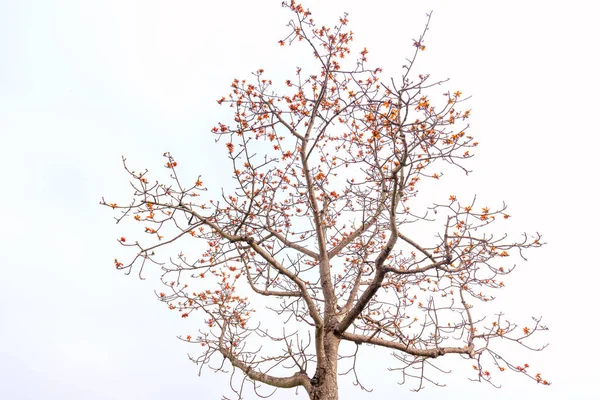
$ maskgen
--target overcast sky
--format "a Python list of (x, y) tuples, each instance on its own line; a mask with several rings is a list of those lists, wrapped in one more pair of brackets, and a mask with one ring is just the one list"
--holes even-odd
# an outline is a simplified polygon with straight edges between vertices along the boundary
[[(113, 224), (111, 211), (97, 205), (102, 196), (121, 203), (129, 199), (128, 180), (120, 165), (124, 154), (136, 168), (164, 172), (162, 154), (170, 150), (187, 176), (202, 174), (207, 186), (216, 189), (230, 176), (222, 143), (215, 145), (209, 129), (229, 116), (214, 100), (227, 93), (232, 77), (244, 78), (261, 66), (274, 78), (287, 79), (307, 58), (301, 46), (281, 50), (276, 42), (285, 36), (288, 16), (277, 0), (209, 2), (185, 0), (165, 1), (0, 0), (0, 135), (2, 139), (0, 261), (0, 399), (216, 399), (227, 393), (227, 376), (208, 373), (198, 379), (196, 368), (186, 357), (197, 349), (175, 339), (201, 321), (184, 321), (156, 300), (153, 291), (161, 286), (154, 280), (141, 281), (113, 269), (113, 259), (121, 250), (115, 240), (129, 229)], [(471, 382), (458, 370), (445, 378), (446, 389), (429, 388), (415, 395), (408, 386), (398, 386), (393, 375), (366, 374), (375, 393), (368, 395), (342, 379), (341, 398), (403, 398), (418, 399), (521, 398), (538, 395), (548, 399), (587, 399), (597, 392), (598, 351), (596, 311), (600, 264), (597, 260), (599, 127), (595, 121), (599, 106), (598, 5), (592, 1), (315, 1), (305, 1), (319, 24), (334, 24), (340, 14), (347, 10), (358, 50), (367, 45), (371, 62), (392, 76), (412, 50), (410, 41), (421, 32), (427, 11), (435, 11), (417, 71), (451, 79), (447, 89), (471, 95), (472, 133), (480, 143), (470, 178), (443, 182), (440, 197), (454, 191), (509, 205), (514, 230), (541, 231), (549, 245), (530, 254), (529, 262), (520, 265), (499, 297), (498, 307), (524, 320), (541, 314), (551, 329), (542, 339), (551, 345), (538, 355), (515, 349), (515, 357), (531, 364), (554, 384), (545, 388), (513, 373), (501, 376), (502, 390)], [(368, 369), (385, 371), (386, 361), (378, 358)], [(275, 399), (291, 398), (291, 393), (279, 392)]]

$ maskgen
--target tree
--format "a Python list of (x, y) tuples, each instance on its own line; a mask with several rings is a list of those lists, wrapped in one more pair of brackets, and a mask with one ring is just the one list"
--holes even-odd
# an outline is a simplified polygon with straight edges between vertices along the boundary
[[(238, 371), (244, 376), (232, 388), (240, 397), (244, 382), (278, 388), (304, 388), (310, 399), (338, 399), (338, 375), (352, 372), (356, 384), (364, 389), (356, 370), (358, 350), (374, 346), (392, 350), (402, 380), (416, 377), (418, 391), (426, 381), (439, 385), (428, 375), (435, 358), (461, 356), (472, 360), (477, 380), (492, 383), (490, 370), (513, 370), (546, 385), (540, 374), (529, 373), (528, 364), (516, 365), (497, 350), (496, 343), (510, 342), (538, 351), (527, 343), (534, 333), (548, 329), (535, 318), (532, 326), (518, 326), (500, 314), (487, 315), (485, 303), (495, 299), (491, 294), (504, 286), (502, 277), (514, 270), (501, 265), (511, 255), (542, 246), (540, 234), (525, 235), (517, 241), (493, 235), (490, 229), (509, 217), (504, 206), (494, 209), (476, 204), (475, 198), (465, 203), (452, 194), (422, 213), (411, 210), (422, 181), (439, 179), (443, 173), (432, 168), (443, 163), (468, 171), (463, 164), (477, 143), (467, 132), (470, 110), (461, 108), (465, 99), (460, 91), (446, 91), (436, 107), (432, 93), (446, 81), (432, 81), (428, 75), (413, 75), (414, 62), (423, 50), (430, 15), (399, 80), (383, 80), (381, 68), (367, 68), (367, 49), (361, 50), (356, 64), (348, 62), (353, 34), (344, 15), (333, 29), (316, 25), (309, 11), (293, 1), (282, 4), (292, 12), (291, 33), (279, 45), (303, 44), (315, 58), (310, 72), (297, 68), (294, 78), (285, 81), (285, 94), (278, 94), (262, 68), (256, 71), (251, 80), (233, 80), (231, 93), (217, 102), (232, 109), (234, 124), (219, 123), (212, 131), (223, 142), (232, 165), (235, 191), (207, 201), (201, 176), (188, 187), (178, 176), (176, 159), (169, 153), (164, 154), (171, 181), (150, 183), (147, 171), (135, 172), (123, 161), (134, 189), (134, 200), (124, 207), (102, 200), (101, 204), (123, 212), (116, 221), (131, 217), (142, 224), (150, 242), (118, 240), (135, 252), (128, 264), (115, 259), (116, 268), (128, 270), (154, 265), (160, 266), (165, 289), (156, 296), (184, 318), (192, 316), (205, 319), (197, 336), (187, 335), (181, 339), (198, 344), (201, 354), (193, 360), (202, 368)], [(192, 239), (201, 250), (193, 257), (180, 253), (167, 264), (157, 257), (160, 249)], [(436, 224), (436, 236), (421, 235), (412, 226)], [(258, 314), (253, 304), (279, 318), (279, 325)], [(340, 346), (351, 352), (343, 356)]]

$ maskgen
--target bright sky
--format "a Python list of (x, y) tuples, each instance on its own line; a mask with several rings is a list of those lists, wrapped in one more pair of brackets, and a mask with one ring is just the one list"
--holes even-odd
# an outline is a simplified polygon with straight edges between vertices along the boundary
[[(0, 240), (0, 399), (112, 399), (217, 398), (227, 393), (227, 376), (207, 373), (198, 379), (196, 368), (186, 357), (197, 349), (174, 338), (193, 329), (194, 321), (184, 321), (154, 299), (159, 283), (114, 271), (112, 260), (121, 250), (115, 240), (129, 228), (112, 224), (113, 213), (97, 204), (100, 199), (125, 202), (130, 195), (120, 156), (125, 154), (134, 166), (163, 173), (163, 152), (171, 151), (189, 177), (202, 174), (207, 186), (216, 190), (230, 175), (222, 143), (215, 145), (209, 129), (229, 116), (214, 100), (227, 93), (233, 77), (245, 78), (261, 66), (276, 79), (285, 79), (307, 59), (300, 46), (281, 50), (276, 42), (285, 36), (288, 16), (280, 6), (281, 0), (178, 1), (131, 1), (30, 0), (0, 2), (0, 127), (3, 160), (0, 172), (0, 205), (4, 212)], [(399, 69), (424, 23), (426, 11), (435, 10), (418, 71), (451, 80), (446, 89), (472, 95), (471, 133), (481, 142), (470, 178), (439, 183), (442, 200), (450, 193), (478, 194), (478, 199), (508, 203), (515, 230), (542, 231), (549, 246), (530, 253), (529, 262), (521, 264), (500, 296), (498, 307), (522, 320), (541, 314), (551, 330), (543, 337), (551, 346), (538, 355), (515, 349), (515, 354), (554, 383), (545, 388), (517, 375), (504, 373), (500, 390), (471, 382), (460, 372), (445, 377), (445, 389), (429, 388), (418, 394), (409, 393), (410, 386), (398, 386), (393, 374), (377, 379), (393, 359), (364, 360), (374, 394), (368, 395), (342, 379), (341, 398), (408, 398), (412, 399), (519, 398), (542, 396), (547, 399), (589, 399), (596, 390), (599, 347), (594, 341), (598, 326), (593, 315), (600, 268), (594, 251), (599, 223), (596, 196), (600, 135), (594, 119), (598, 109), (598, 4), (586, 1), (456, 1), (314, 0), (306, 2), (318, 23), (333, 24), (342, 12), (348, 11), (358, 50), (367, 45), (372, 65), (380, 65), (388, 75)], [(274, 399), (291, 398), (291, 393), (279, 392)]]

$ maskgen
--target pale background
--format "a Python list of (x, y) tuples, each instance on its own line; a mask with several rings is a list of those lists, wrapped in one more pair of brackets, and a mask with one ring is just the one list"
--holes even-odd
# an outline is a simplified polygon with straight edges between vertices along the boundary
[[(229, 116), (214, 100), (227, 93), (232, 77), (243, 78), (262, 66), (273, 78), (286, 79), (308, 56), (299, 46), (280, 50), (276, 41), (285, 36), (288, 15), (277, 0), (209, 2), (180, 0), (164, 1), (0, 0), (0, 207), (0, 399), (216, 399), (227, 393), (227, 376), (208, 373), (200, 378), (185, 354), (196, 349), (174, 338), (193, 329), (194, 320), (185, 322), (154, 299), (157, 281), (125, 277), (113, 268), (112, 259), (122, 251), (115, 240), (130, 228), (112, 224), (113, 213), (97, 204), (102, 195), (111, 201), (128, 201), (129, 191), (119, 158), (125, 154), (135, 166), (163, 173), (162, 152), (171, 151), (189, 177), (201, 173), (208, 186), (215, 189), (230, 176), (222, 144), (215, 145), (209, 128)], [(450, 192), (477, 194), (482, 200), (507, 201), (515, 229), (544, 232), (548, 247), (530, 253), (530, 261), (519, 266), (497, 306), (525, 321), (532, 315), (542, 315), (551, 329), (543, 338), (552, 345), (538, 355), (516, 349), (514, 354), (554, 383), (546, 388), (513, 373), (501, 375), (502, 390), (470, 382), (461, 371), (445, 377), (446, 389), (428, 388), (418, 394), (409, 393), (410, 386), (398, 386), (393, 375), (381, 374), (388, 365), (385, 358), (365, 360), (365, 383), (377, 390), (368, 396), (345, 381), (340, 398), (477, 399), (543, 397), (549, 399), (592, 399), (597, 391), (598, 356), (596, 309), (599, 273), (597, 231), (599, 224), (597, 200), (599, 132), (597, 123), (599, 83), (597, 3), (593, 1), (306, 1), (318, 23), (332, 25), (343, 11), (349, 12), (357, 50), (367, 45), (371, 61), (392, 75), (412, 49), (410, 40), (418, 36), (428, 11), (434, 9), (432, 24), (417, 71), (452, 79), (447, 88), (472, 95), (472, 133), (481, 142), (470, 178), (444, 182), (438, 197), (444, 200)], [(293, 393), (281, 391), (276, 399), (292, 398)]]

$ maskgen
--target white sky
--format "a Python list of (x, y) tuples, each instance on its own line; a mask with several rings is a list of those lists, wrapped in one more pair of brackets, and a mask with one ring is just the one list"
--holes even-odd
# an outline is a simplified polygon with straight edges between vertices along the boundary
[[(201, 173), (208, 186), (215, 189), (230, 176), (222, 144), (215, 145), (209, 128), (229, 115), (214, 100), (227, 93), (233, 77), (244, 78), (261, 66), (274, 77), (284, 79), (308, 58), (299, 46), (281, 50), (276, 42), (285, 36), (288, 17), (277, 0), (210, 2), (181, 0), (163, 1), (0, 0), (0, 134), (2, 139), (0, 261), (0, 399), (112, 399), (217, 398), (226, 393), (227, 376), (208, 373), (197, 379), (195, 366), (186, 359), (196, 348), (177, 341), (174, 336), (193, 330), (193, 321), (184, 321), (154, 299), (155, 281), (124, 277), (111, 263), (120, 250), (115, 240), (128, 228), (112, 224), (112, 213), (97, 204), (102, 195), (113, 201), (129, 200), (127, 181), (119, 159), (125, 154), (136, 167), (162, 172), (163, 151), (171, 151), (189, 177)], [(435, 10), (424, 53), (416, 69), (442, 79), (450, 76), (449, 88), (472, 96), (472, 133), (481, 142), (470, 178), (443, 182), (440, 197), (444, 200), (451, 191), (509, 205), (514, 229), (544, 232), (548, 247), (529, 253), (529, 262), (520, 266), (500, 296), (503, 310), (524, 319), (541, 314), (551, 329), (543, 338), (552, 345), (539, 355), (515, 349), (515, 353), (554, 383), (545, 388), (515, 374), (502, 375), (502, 390), (470, 382), (460, 372), (446, 377), (447, 389), (428, 388), (414, 395), (408, 386), (397, 386), (392, 375), (365, 382), (377, 391), (369, 396), (342, 379), (341, 398), (448, 398), (524, 398), (528, 396), (587, 399), (596, 391), (599, 350), (594, 312), (600, 265), (594, 252), (599, 224), (597, 201), (599, 133), (597, 123), (599, 83), (597, 4), (591, 1), (312, 1), (306, 2), (318, 23), (333, 24), (342, 12), (348, 11), (358, 50), (367, 45), (372, 63), (392, 75), (412, 49), (410, 40), (420, 33), (426, 11)], [(365, 360), (368, 371), (385, 370), (385, 359)], [(280, 392), (275, 399), (289, 398), (290, 393)]]

